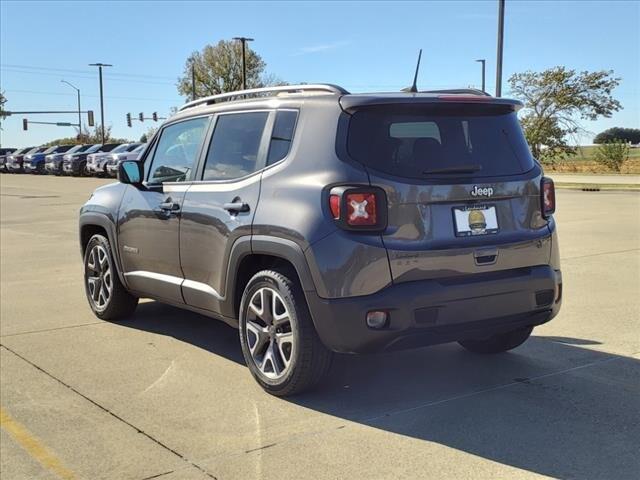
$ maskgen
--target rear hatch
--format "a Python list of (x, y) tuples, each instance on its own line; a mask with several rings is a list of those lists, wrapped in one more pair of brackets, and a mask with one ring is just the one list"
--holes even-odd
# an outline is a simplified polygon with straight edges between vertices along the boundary
[(351, 101), (347, 141), (348, 156), (366, 166), (371, 184), (385, 189), (388, 206), (388, 225), (381, 236), (387, 250), (394, 282), (421, 280), (529, 267), (549, 264), (551, 249), (550, 229), (541, 213), (541, 170), (531, 156), (516, 115), (517, 103), (486, 97), (447, 95), (440, 99), (428, 98), (427, 102), (401, 103), (365, 104), (360, 107)]

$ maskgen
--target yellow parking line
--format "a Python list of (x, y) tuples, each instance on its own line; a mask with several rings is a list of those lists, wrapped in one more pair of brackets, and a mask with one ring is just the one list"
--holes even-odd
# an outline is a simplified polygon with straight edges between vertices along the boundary
[(72, 480), (76, 478), (73, 472), (64, 467), (60, 461), (36, 438), (22, 425), (16, 421), (0, 406), (0, 426), (13, 437), (15, 441), (35, 459), (45, 467), (54, 473), (59, 477), (66, 480)]

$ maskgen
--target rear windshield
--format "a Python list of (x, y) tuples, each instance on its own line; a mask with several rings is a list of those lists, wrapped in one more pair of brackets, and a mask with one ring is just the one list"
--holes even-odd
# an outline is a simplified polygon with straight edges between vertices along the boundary
[(521, 129), (515, 112), (491, 109), (486, 106), (470, 106), (450, 108), (384, 107), (366, 108), (356, 112), (351, 118), (348, 135), (348, 150), (351, 157), (368, 167), (389, 174), (412, 178), (425, 178), (467, 174), (476, 177), (503, 176), (523, 173), (533, 168), (534, 163)]

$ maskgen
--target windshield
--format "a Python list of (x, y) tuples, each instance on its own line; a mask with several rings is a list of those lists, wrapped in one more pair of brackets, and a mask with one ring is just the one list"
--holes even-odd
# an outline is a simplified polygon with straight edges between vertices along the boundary
[(45, 154), (55, 153), (58, 148), (57, 146), (53, 146), (42, 152)]
[[(116, 147), (111, 150), (112, 153), (119, 153), (128, 151), (130, 146), (129, 144), (123, 144)], [(102, 151), (106, 151), (108, 150), (104, 150)]]
[(75, 145), (66, 152), (69, 153), (75, 153), (80, 151), (84, 151), (82, 150), (88, 147), (85, 145)]
[(102, 146), (101, 144), (96, 144), (91, 146), (87, 149), (81, 151), (88, 153), (93, 153), (98, 151)]
[(364, 109), (355, 113), (350, 122), (348, 137), (348, 152), (354, 159), (373, 169), (393, 175), (412, 178), (427, 178), (435, 176), (469, 174), (478, 177), (498, 176), (519, 174), (530, 170), (534, 164), (515, 112), (491, 109), (481, 106), (460, 106), (441, 108), (387, 106)]
[(99, 150), (101, 152), (110, 152), (114, 150), (116, 148), (120, 146), (120, 144), (105, 144), (101, 146)]
[(141, 144), (132, 151), (135, 153), (137, 153), (142, 151), (146, 146), (146, 144)]

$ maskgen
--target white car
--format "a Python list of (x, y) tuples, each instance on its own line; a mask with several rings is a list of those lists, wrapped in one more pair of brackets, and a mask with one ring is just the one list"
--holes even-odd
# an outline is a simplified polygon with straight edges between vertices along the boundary
[(107, 175), (113, 177), (117, 176), (118, 167), (121, 162), (127, 160), (137, 160), (145, 149), (147, 145), (146, 143), (142, 144), (137, 144), (136, 148), (130, 151), (118, 153), (112, 152), (107, 156), (106, 171)]
[(141, 143), (130, 143), (126, 144), (122, 144), (107, 152), (99, 152), (88, 155), (87, 160), (86, 168), (89, 173), (96, 176), (102, 176), (108, 174), (106, 167), (107, 163), (113, 154), (124, 153), (130, 152), (138, 147)]

